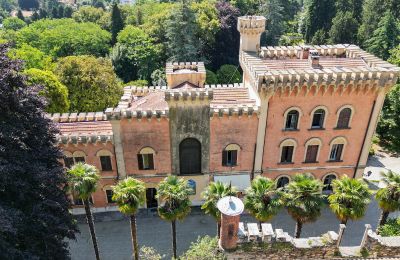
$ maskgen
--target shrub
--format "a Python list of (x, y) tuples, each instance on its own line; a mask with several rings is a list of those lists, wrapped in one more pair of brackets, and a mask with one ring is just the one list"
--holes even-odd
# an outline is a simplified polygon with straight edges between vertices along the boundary
[(225, 259), (223, 253), (219, 251), (218, 244), (218, 239), (215, 237), (205, 236), (203, 237), (198, 237), (197, 241), (191, 244), (189, 250), (182, 255), (181, 258), (187, 260), (220, 260)]
[(396, 219), (392, 218), (390, 218), (386, 223), (386, 224), (380, 227), (379, 228), (379, 234), (382, 236), (400, 236), (400, 217)]

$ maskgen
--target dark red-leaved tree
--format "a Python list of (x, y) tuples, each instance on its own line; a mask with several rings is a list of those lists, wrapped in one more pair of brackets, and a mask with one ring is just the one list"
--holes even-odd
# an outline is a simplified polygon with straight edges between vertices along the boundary
[(61, 152), (55, 145), (56, 126), (44, 115), (45, 100), (37, 95), (40, 88), (36, 86), (28, 87), (20, 71), (22, 62), (10, 60), (7, 56), (8, 46), (0, 44), (0, 259), (69, 259), (67, 239), (74, 239), (77, 228), (71, 215), (68, 211), (69, 204), (65, 192), (66, 176), (63, 168), (58, 161), (62, 156)]
[(218, 16), (220, 23), (220, 30), (217, 32), (213, 49), (211, 64), (211, 67), (215, 70), (219, 69), (221, 65), (227, 64), (231, 64), (238, 65), (239, 53), (240, 34), (237, 30), (237, 21), (240, 14), (239, 9), (233, 6), (228, 2), (224, 0), (216, 2), (216, 7), (218, 12)]

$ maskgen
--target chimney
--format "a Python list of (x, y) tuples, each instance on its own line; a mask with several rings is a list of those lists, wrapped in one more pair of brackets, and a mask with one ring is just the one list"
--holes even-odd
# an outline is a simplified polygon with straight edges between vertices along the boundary
[(310, 47), (306, 46), (302, 46), (301, 48), (300, 55), (300, 59), (308, 59), (310, 50)]
[(318, 51), (313, 49), (309, 51), (309, 60), (310, 64), (312, 67), (313, 68), (319, 68), (320, 66), (319, 61), (320, 57)]
[(226, 197), (222, 198), (217, 202), (217, 207), (221, 214), (221, 224), (219, 246), (224, 250), (232, 250), (237, 247), (240, 216), (244, 209), (244, 204), (239, 198), (231, 196)]

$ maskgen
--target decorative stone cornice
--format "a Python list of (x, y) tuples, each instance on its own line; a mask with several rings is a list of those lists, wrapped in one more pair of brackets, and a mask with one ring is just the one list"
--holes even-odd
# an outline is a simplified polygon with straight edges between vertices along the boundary
[(113, 142), (113, 134), (111, 133), (106, 133), (102, 134), (83, 134), (63, 135), (59, 135), (55, 138), (59, 144), (69, 145), (67, 144), (75, 144), (75, 145), (79, 143), (82, 144), (92, 144), (101, 143), (105, 144), (108, 142)]
[(82, 112), (80, 113), (64, 113), (60, 114), (60, 113), (49, 114), (45, 115), (54, 122), (65, 123), (70, 122), (74, 122), (95, 121), (103, 121), (107, 120), (105, 113), (101, 112)]
[(251, 116), (254, 114), (258, 115), (259, 111), (259, 107), (257, 106), (234, 105), (233, 105), (229, 107), (219, 107), (211, 108), (210, 111), (210, 117), (237, 116), (239, 117), (244, 116)]

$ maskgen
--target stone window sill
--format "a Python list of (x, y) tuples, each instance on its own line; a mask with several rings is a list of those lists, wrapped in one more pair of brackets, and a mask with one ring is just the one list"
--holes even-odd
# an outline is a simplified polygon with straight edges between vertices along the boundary
[(284, 128), (283, 130), (282, 128), (282, 131), (286, 131), (290, 132), (297, 131), (301, 131), (298, 129), (288, 129)]
[(287, 165), (294, 164), (294, 162), (278, 162), (278, 165)]
[(310, 131), (314, 131), (323, 130), (327, 130), (324, 128), (311, 128), (307, 130)]
[(308, 162), (310, 161), (306, 161), (302, 163), (305, 164), (315, 164), (320, 162), (318, 161), (312, 161)]
[(348, 130), (352, 128), (350, 127), (342, 127), (340, 128), (336, 127), (332, 129), (337, 130)]
[(326, 162), (330, 163), (334, 163), (343, 162), (343, 160), (329, 160)]

